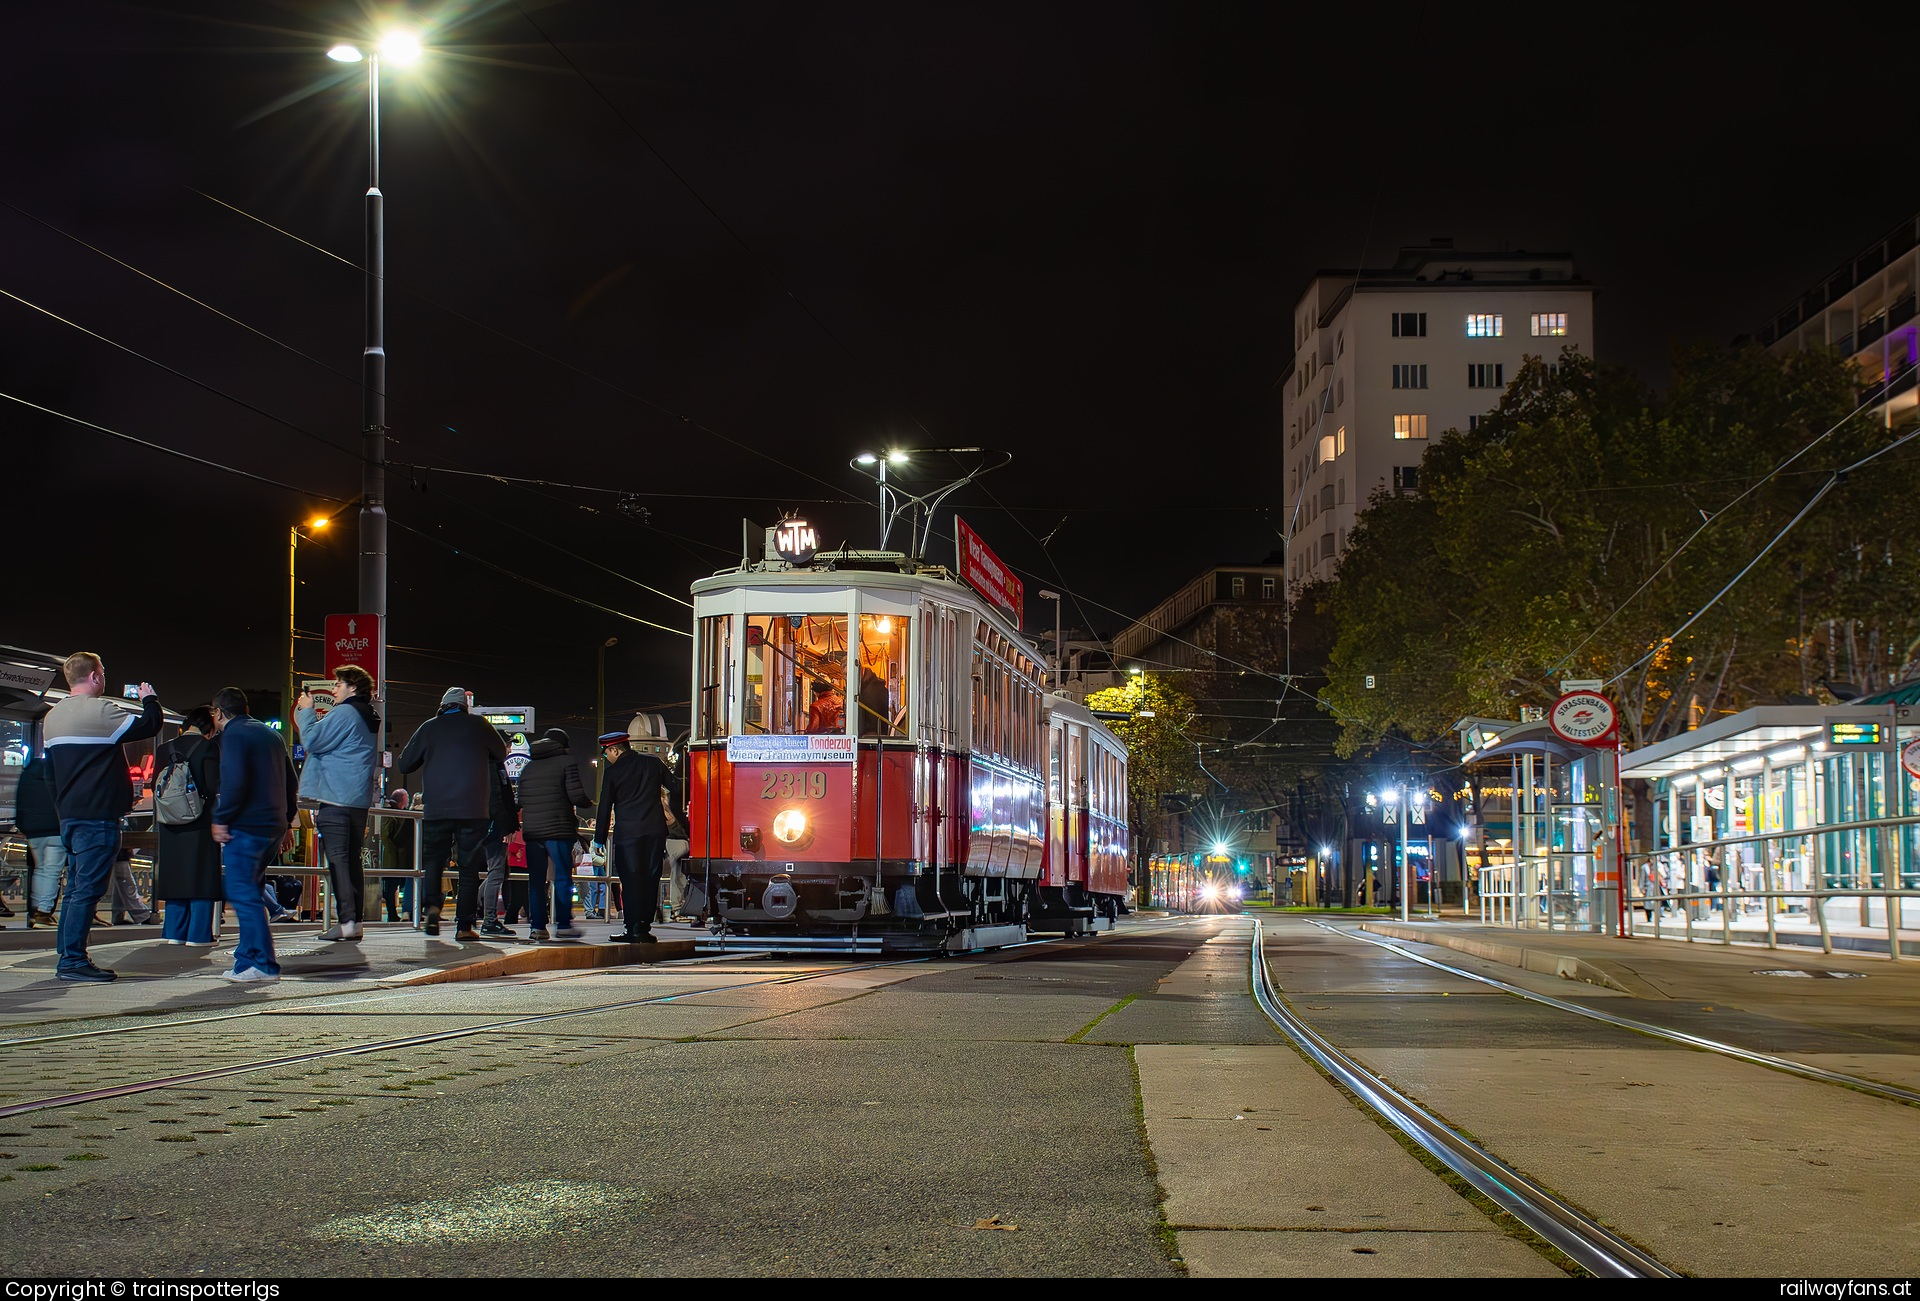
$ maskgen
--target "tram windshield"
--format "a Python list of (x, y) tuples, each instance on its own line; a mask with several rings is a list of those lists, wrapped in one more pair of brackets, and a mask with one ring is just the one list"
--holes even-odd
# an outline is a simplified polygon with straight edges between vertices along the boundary
[(848, 617), (834, 614), (795, 615), (757, 614), (747, 617), (745, 656), (746, 688), (743, 712), (743, 728), (750, 733), (845, 733), (847, 712)]
[(906, 693), (905, 670), (909, 640), (909, 619), (904, 616), (864, 614), (860, 616), (859, 682), (856, 703), (859, 736), (899, 736), (904, 734)]

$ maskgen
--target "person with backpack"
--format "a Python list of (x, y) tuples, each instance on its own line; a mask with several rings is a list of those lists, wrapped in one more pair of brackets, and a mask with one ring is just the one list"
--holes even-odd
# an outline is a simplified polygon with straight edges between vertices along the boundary
[(211, 946), (215, 940), (215, 923), (224, 899), (220, 848), (212, 836), (212, 814), (219, 786), (219, 746), (213, 739), (214, 725), (211, 709), (201, 705), (188, 712), (180, 734), (157, 748), (154, 799), (156, 836), (154, 894), (164, 902), (163, 940), (172, 945)]
[(568, 753), (569, 743), (564, 729), (552, 728), (531, 747), (531, 759), (519, 775), (518, 794), (529, 881), (530, 940), (548, 940), (547, 877), (552, 875), (554, 938), (577, 939), (583, 933), (573, 925), (572, 874), (579, 814), (594, 807), (576, 760)]
[(33, 758), (22, 771), (17, 789), (16, 829), (27, 839), (30, 863), (29, 927), (55, 927), (57, 923), (54, 913), (67, 860), (61, 837), (60, 821), (55, 803), (52, 766), (44, 753)]
[(215, 693), (212, 703), (216, 733), (221, 741), (220, 787), (214, 805), (212, 836), (222, 847), (223, 885), (235, 913), (239, 933), (233, 968), (221, 977), (236, 984), (277, 982), (280, 971), (262, 889), (268, 868), (277, 854), (292, 845), (299, 783), (286, 746), (278, 732), (249, 717), (249, 702), (243, 690), (228, 686)]
[(360, 941), (367, 908), (362, 857), (369, 811), (376, 797), (377, 748), (380, 720), (372, 705), (373, 678), (356, 665), (343, 665), (332, 683), (337, 704), (323, 716), (317, 712), (310, 694), (303, 691), (296, 701), (296, 720), (307, 756), (300, 778), (300, 795), (319, 804), (314, 819), (334, 893), (338, 922), (318, 937), (327, 941)]

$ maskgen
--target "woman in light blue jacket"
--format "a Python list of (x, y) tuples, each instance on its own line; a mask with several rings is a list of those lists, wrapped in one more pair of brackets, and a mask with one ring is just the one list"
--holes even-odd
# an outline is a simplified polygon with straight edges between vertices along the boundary
[(342, 666), (333, 684), (337, 705), (323, 716), (314, 707), (311, 695), (303, 692), (297, 700), (296, 720), (307, 755), (300, 779), (300, 796), (320, 804), (314, 819), (335, 896), (339, 921), (319, 937), (331, 941), (361, 940), (365, 894), (362, 858), (368, 811), (375, 798), (379, 717), (372, 707), (372, 677), (358, 666)]

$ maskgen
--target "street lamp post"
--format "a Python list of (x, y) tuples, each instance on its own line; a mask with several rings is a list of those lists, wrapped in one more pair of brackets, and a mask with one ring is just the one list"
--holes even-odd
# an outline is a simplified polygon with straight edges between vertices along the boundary
[[(368, 184), (365, 196), (365, 339), (362, 374), (363, 394), (362, 479), (359, 527), (358, 596), (361, 611), (376, 615), (377, 672), (383, 691), (387, 676), (388, 556), (388, 517), (385, 502), (387, 451), (386, 387), (387, 373), (384, 334), (384, 199), (380, 179), (380, 70), (382, 59), (397, 67), (417, 62), (423, 51), (417, 38), (403, 31), (391, 31), (367, 52), (352, 44), (336, 44), (327, 55), (340, 63), (368, 63)], [(380, 748), (385, 749), (385, 721), (382, 717)]]
[(1063, 687), (1064, 671), (1063, 627), (1062, 618), (1063, 602), (1060, 594), (1043, 588), (1038, 594), (1040, 599), (1054, 601), (1056, 608), (1056, 635), (1054, 645), (1054, 677), (1053, 688), (1058, 691)]
[[(293, 703), (297, 693), (296, 642), (296, 602), (297, 588), (296, 569), (297, 545), (301, 535), (299, 523), (294, 523), (289, 529), (288, 667), (284, 714), (287, 740), (290, 745), (294, 734)], [(331, 517), (317, 516), (306, 522), (307, 526), (316, 533), (330, 526)]]
[(1408, 825), (1412, 818), (1412, 792), (1410, 787), (1403, 783), (1401, 787), (1402, 797), (1402, 806), (1400, 822), (1400, 864), (1401, 878), (1400, 901), (1400, 921), (1409, 922), (1410, 899), (1412, 876), (1408, 851)]
[(895, 449), (882, 453), (862, 452), (852, 459), (851, 465), (871, 470), (877, 479), (880, 522), (879, 550), (885, 551), (890, 535), (892, 512), (889, 505), (888, 464), (904, 464), (910, 457), (906, 451)]
[[(597, 705), (596, 746), (600, 735), (605, 735), (606, 703), (605, 678), (605, 661), (606, 651), (617, 644), (617, 637), (607, 637), (599, 646), (597, 652)], [(599, 789), (599, 781), (604, 765), (596, 766), (596, 797)]]

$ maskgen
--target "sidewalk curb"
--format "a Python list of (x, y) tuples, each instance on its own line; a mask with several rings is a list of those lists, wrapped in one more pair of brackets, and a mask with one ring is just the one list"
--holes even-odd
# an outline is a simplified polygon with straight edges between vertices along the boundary
[(1663, 994), (1628, 971), (1611, 972), (1590, 961), (1578, 957), (1525, 946), (1521, 943), (1480, 939), (1446, 932), (1445, 927), (1370, 920), (1359, 922), (1360, 929), (1391, 938), (1434, 945), (1541, 974), (1580, 981), (1637, 997), (1664, 998)]
[(477, 961), (453, 966), (426, 969), (380, 980), (378, 984), (381, 988), (404, 987), (481, 980), (504, 976), (566, 970), (582, 970), (693, 957), (697, 943), (693, 941), (672, 941), (647, 944), (536, 944)]

